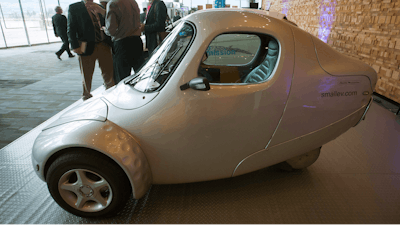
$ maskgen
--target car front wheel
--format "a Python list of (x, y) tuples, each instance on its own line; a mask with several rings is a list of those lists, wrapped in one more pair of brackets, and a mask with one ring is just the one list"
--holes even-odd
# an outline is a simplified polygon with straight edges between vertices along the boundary
[(131, 194), (131, 188), (128, 180), (123, 170), (110, 159), (98, 153), (83, 150), (78, 152), (69, 153), (62, 155), (53, 162), (49, 168), (47, 173), (46, 180), (49, 190), (54, 200), (63, 208), (69, 212), (78, 216), (86, 217), (111, 216), (115, 214), (125, 205)]

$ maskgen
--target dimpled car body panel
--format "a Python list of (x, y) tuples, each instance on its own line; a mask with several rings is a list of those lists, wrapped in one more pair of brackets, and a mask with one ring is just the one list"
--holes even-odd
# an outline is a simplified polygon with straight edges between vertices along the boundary
[[(359, 122), (371, 101), (371, 97), (376, 81), (376, 72), (360, 61), (349, 58), (337, 52), (308, 33), (284, 21), (280, 16), (265, 11), (245, 9), (217, 9), (213, 10), (202, 10), (181, 19), (182, 23), (188, 24), (195, 29), (192, 40), (164, 85), (152, 93), (142, 93), (126, 82), (121, 82), (115, 87), (104, 92), (97, 101), (108, 109), (96, 110), (98, 116), (61, 117), (62, 121), (56, 122), (42, 132), (34, 144), (32, 158), (34, 167), (38, 166), (38, 174), (43, 180), (51, 157), (55, 154), (71, 148), (85, 148), (101, 152), (114, 160), (124, 170), (131, 183), (135, 198), (140, 198), (148, 189), (151, 183), (158, 184), (193, 182), (218, 179), (236, 176), (279, 163), (315, 149), (332, 140)], [(210, 90), (200, 91), (194, 89), (180, 90), (181, 86), (198, 77), (198, 69), (203, 56), (211, 42), (219, 35), (229, 33), (254, 34), (272, 37), (279, 45), (278, 59), (270, 77), (259, 83), (210, 83)], [(167, 45), (171, 35), (160, 45)], [(93, 100), (88, 100), (85, 104), (93, 104)], [(107, 132), (107, 127), (112, 127), (112, 132)], [(68, 112), (73, 115), (74, 109)]]
[(49, 158), (56, 153), (72, 149), (76, 149), (79, 151), (84, 151), (87, 149), (98, 151), (114, 160), (124, 171), (129, 179), (132, 187), (133, 197), (140, 198), (146, 193), (152, 182), (152, 174), (145, 155), (141, 149), (140, 145), (136, 141), (130, 134), (113, 123), (109, 121), (102, 122), (91, 120), (81, 120), (67, 123), (45, 130), (39, 135), (34, 144), (33, 149), (40, 149), (40, 151), (33, 151), (32, 158), (33, 165), (39, 165), (40, 170), (36, 172), (41, 179), (45, 181), (45, 165)]

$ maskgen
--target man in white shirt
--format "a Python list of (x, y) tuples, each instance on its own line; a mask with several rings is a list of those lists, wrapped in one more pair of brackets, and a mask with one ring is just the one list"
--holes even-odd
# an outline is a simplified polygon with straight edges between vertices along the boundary
[(140, 16), (140, 11), (138, 5), (135, 0), (111, 0), (107, 5), (105, 24), (104, 30), (107, 35), (111, 36), (114, 43), (113, 48), (114, 78), (115, 84), (116, 84), (127, 76), (129, 76), (132, 68), (137, 73), (143, 62), (143, 43), (140, 37), (141, 33)]

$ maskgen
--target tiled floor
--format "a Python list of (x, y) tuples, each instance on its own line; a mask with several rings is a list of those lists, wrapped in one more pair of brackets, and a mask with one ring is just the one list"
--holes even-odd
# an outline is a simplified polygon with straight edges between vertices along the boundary
[[(0, 149), (4, 147), (21, 136), (71, 104), (80, 99), (82, 88), (82, 80), (77, 57), (69, 59), (66, 52), (61, 56), (62, 60), (57, 59), (54, 53), (61, 47), (61, 43), (54, 44), (6, 49), (0, 49), (0, 145)], [(102, 80), (99, 68), (96, 66), (93, 82), (93, 90), (102, 85)]]
[[(399, 110), (400, 103), (393, 103), (389, 101), (384, 100), (386, 99), (378, 95), (374, 95), (374, 101), (379, 105), (383, 107), (393, 113), (397, 113)], [(400, 114), (398, 115), (399, 117), (400, 115)]]

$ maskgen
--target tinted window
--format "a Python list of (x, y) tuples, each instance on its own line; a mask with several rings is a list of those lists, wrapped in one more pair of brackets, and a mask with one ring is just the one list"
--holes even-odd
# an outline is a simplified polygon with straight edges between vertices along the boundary
[(208, 57), (204, 64), (209, 65), (240, 65), (247, 64), (252, 61), (260, 47), (261, 42), (259, 37), (257, 35), (245, 34), (223, 34), (216, 37), (210, 44), (207, 50)]
[(134, 86), (134, 88), (142, 92), (152, 92), (156, 90), (164, 84), (168, 79), (175, 67), (179, 64), (179, 60), (183, 55), (185, 51), (189, 46), (193, 37), (194, 33), (194, 27), (187, 23), (180, 23), (177, 27), (173, 29), (171, 33), (167, 37), (151, 56), (149, 60), (138, 73), (138, 75), (132, 79), (131, 79), (126, 82)]

